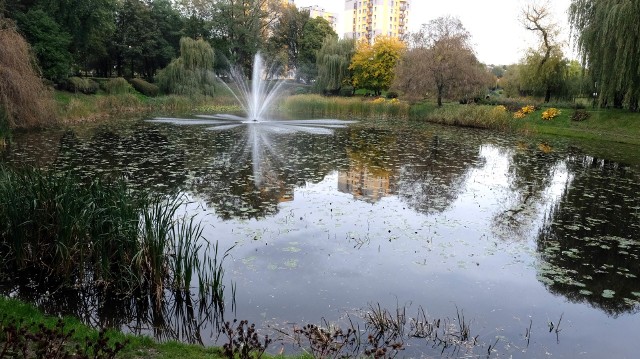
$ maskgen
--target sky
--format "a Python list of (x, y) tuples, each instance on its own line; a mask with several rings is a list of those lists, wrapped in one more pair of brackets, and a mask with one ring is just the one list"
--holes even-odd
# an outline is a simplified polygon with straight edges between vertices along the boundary
[[(519, 62), (524, 56), (526, 49), (537, 46), (537, 38), (532, 32), (525, 30), (520, 20), (522, 11), (531, 0), (411, 0), (411, 9), (409, 15), (409, 31), (416, 31), (422, 24), (439, 17), (449, 15), (459, 18), (467, 30), (471, 33), (475, 51), (479, 60), (485, 64), (506, 65)], [(569, 30), (567, 11), (571, 0), (550, 0), (549, 4), (553, 10), (553, 19), (563, 30), (560, 39), (566, 43), (565, 54), (571, 58), (575, 58), (571, 50), (572, 46), (569, 42)], [(297, 7), (317, 5), (339, 15), (338, 34), (342, 37), (344, 31), (342, 21), (344, 14), (345, 0), (294, 0)]]

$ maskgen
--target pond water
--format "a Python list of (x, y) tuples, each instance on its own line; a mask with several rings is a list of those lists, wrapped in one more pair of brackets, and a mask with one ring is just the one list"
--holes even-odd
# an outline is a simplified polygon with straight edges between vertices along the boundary
[[(426, 321), (440, 319), (454, 327), (464, 322), (477, 343), (446, 348), (423, 338), (407, 338), (398, 356), (500, 357), (635, 358), (640, 322), (640, 150), (636, 147), (591, 144), (587, 146), (560, 139), (523, 138), (484, 131), (408, 123), (363, 121), (329, 131), (271, 132), (259, 140), (249, 135), (249, 126), (210, 130), (208, 125), (179, 125), (141, 121), (62, 132), (29, 133), (16, 136), (14, 145), (2, 151), (3, 162), (62, 167), (86, 176), (108, 173), (123, 175), (135, 186), (162, 192), (182, 191), (191, 202), (186, 209), (205, 224), (204, 236), (224, 250), (233, 247), (224, 263), (227, 301), (226, 318), (248, 319), (266, 333), (285, 338), (271, 345), (271, 350), (292, 353), (291, 328), (323, 323), (346, 327), (352, 322), (367, 326), (366, 316), (379, 308), (406, 313), (407, 327), (420, 313)], [(10, 283), (2, 284), (4, 294), (31, 300), (50, 312), (71, 313), (96, 326), (116, 326), (128, 331), (208, 345), (222, 342), (210, 316), (174, 299), (174, 305), (157, 312), (131, 298), (115, 298), (74, 290), (43, 294), (35, 283)]]

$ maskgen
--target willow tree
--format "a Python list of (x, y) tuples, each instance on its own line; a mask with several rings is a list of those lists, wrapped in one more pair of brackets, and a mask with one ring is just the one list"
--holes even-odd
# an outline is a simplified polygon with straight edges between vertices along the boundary
[(325, 39), (323, 44), (316, 56), (316, 63), (318, 72), (318, 76), (316, 82), (316, 88), (321, 92), (333, 94), (338, 94), (343, 86), (350, 86), (351, 73), (349, 69), (353, 55), (355, 52), (355, 41), (351, 39), (345, 39), (339, 40), (333, 36)]
[(594, 82), (594, 89), (598, 94), (599, 103), (603, 106), (613, 104), (615, 108), (625, 106), (634, 111), (639, 110), (640, 87), (640, 0), (572, 0), (569, 12), (569, 20), (584, 62), (592, 74)]
[(209, 43), (202, 39), (196, 40), (186, 37), (180, 39), (180, 57), (174, 60), (165, 68), (160, 71), (156, 78), (158, 85), (164, 93), (186, 95), (190, 96), (197, 95), (213, 95), (215, 91), (215, 83), (216, 79), (213, 71), (214, 63), (214, 52)]
[(27, 128), (40, 127), (55, 121), (53, 97), (51, 92), (44, 84), (40, 76), (38, 69), (34, 67), (36, 61), (29, 45), (26, 41), (17, 31), (13, 23), (9, 20), (4, 19), (0, 13), (0, 64), (0, 134), (11, 128)]

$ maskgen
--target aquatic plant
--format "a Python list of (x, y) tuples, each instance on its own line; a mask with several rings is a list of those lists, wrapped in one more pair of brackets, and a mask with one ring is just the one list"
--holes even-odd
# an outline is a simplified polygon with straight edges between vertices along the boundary
[(239, 321), (235, 320), (234, 321), (225, 323), (223, 332), (227, 337), (228, 342), (223, 345), (223, 352), (226, 357), (231, 359), (236, 358), (244, 359), (255, 358), (260, 359), (272, 341), (267, 334), (261, 341), (254, 324), (249, 325), (248, 321), (244, 320)]
[(358, 98), (328, 97), (317, 95), (297, 95), (286, 98), (281, 104), (280, 110), (294, 114), (303, 114), (316, 117), (326, 117), (333, 116), (343, 118), (371, 118), (396, 119), (407, 118), (409, 113), (409, 104), (398, 101), (386, 101), (382, 98), (373, 101), (369, 101)]
[(45, 275), (53, 275), (67, 282), (82, 286), (94, 284), (114, 285), (125, 293), (137, 288), (149, 288), (160, 299), (164, 288), (188, 290), (192, 279), (197, 274), (201, 288), (214, 288), (214, 299), (222, 301), (222, 259), (218, 258), (218, 246), (214, 245), (214, 257), (202, 262), (196, 254), (204, 245), (207, 249), (212, 245), (202, 237), (202, 228), (193, 218), (177, 215), (186, 201), (179, 195), (156, 195), (132, 191), (124, 181), (96, 179), (84, 182), (69, 174), (35, 169), (13, 170), (0, 166), (0, 269), (12, 272), (16, 270), (40, 272)]

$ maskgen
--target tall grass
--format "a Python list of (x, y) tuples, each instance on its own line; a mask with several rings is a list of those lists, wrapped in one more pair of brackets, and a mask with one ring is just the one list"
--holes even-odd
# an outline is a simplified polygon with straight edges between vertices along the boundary
[(407, 118), (409, 113), (409, 105), (402, 102), (382, 100), (383, 99), (371, 100), (360, 98), (326, 97), (319, 95), (294, 95), (284, 99), (280, 106), (280, 110), (294, 114), (303, 114), (315, 117), (363, 118), (381, 119), (392, 119)]
[(417, 105), (411, 112), (411, 118), (417, 120), (422, 120), (435, 123), (465, 127), (483, 128), (501, 130), (506, 130), (512, 127), (513, 121), (509, 112), (498, 107), (478, 105), (446, 105), (439, 108), (426, 105)]
[(217, 243), (214, 247), (202, 236), (202, 227), (191, 218), (181, 214), (184, 202), (179, 195), (163, 196), (133, 192), (121, 179), (110, 182), (98, 179), (85, 183), (68, 174), (32, 169), (13, 170), (0, 166), (0, 272), (28, 271), (57, 278), (70, 284), (91, 286), (97, 283), (121, 289), (124, 294), (140, 288), (160, 299), (164, 289), (189, 290), (195, 274), (198, 285), (208, 291), (212, 288), (217, 292), (216, 297), (222, 301), (222, 263), (225, 257), (201, 259), (200, 251), (218, 256)]
[(58, 116), (63, 123), (72, 123), (94, 121), (109, 118), (113, 116), (148, 115), (160, 113), (190, 113), (202, 106), (208, 106), (223, 101), (210, 98), (200, 97), (192, 98), (174, 95), (157, 97), (147, 97), (139, 94), (129, 93), (110, 95), (95, 95), (71, 94), (64, 92), (56, 92), (56, 103)]

